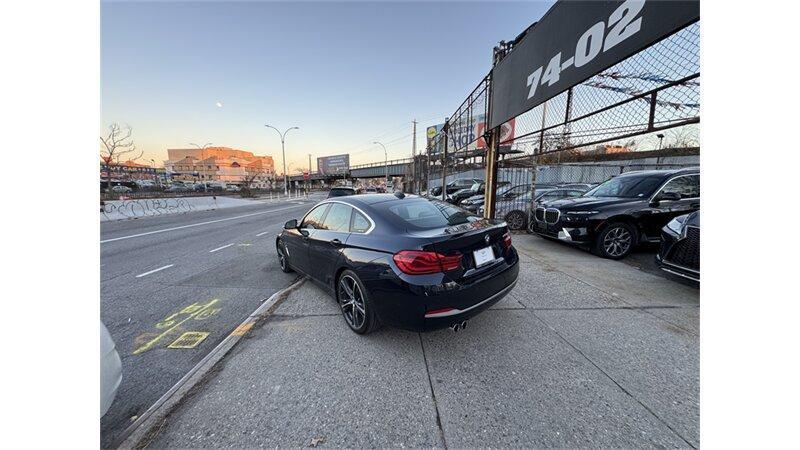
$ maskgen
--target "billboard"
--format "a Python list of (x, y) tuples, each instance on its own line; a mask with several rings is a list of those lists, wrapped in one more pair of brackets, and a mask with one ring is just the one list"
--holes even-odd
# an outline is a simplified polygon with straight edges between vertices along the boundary
[(658, 1), (654, 0), (597, 1), (568, 1), (560, 0), (527, 33), (508, 55), (492, 69), (492, 108), (489, 127), (494, 127), (533, 108), (577, 84), (627, 58), (699, 19), (699, 0)]
[(342, 175), (347, 173), (349, 169), (349, 154), (344, 154), (340, 155), (336, 155), (324, 157), (317, 157), (317, 166), (318, 172), (322, 175)]
[[(479, 114), (470, 121), (464, 120), (457, 121), (451, 128), (448, 138), (448, 151), (462, 150), (472, 143), (475, 149), (485, 149), (487, 145), (483, 136), (486, 130), (486, 125), (485, 114)], [(431, 154), (434, 155), (442, 152), (443, 140), (434, 141), (434, 137), (443, 129), (444, 124), (439, 124), (427, 128), (426, 132), (428, 143), (431, 149)], [(513, 119), (502, 125), (501, 132), (500, 142), (506, 145), (511, 143), (514, 137), (515, 127), (515, 121)]]

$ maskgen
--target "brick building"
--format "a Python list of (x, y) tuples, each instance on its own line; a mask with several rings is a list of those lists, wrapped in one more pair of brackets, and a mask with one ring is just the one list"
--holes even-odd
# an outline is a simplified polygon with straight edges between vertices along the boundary
[(264, 186), (275, 177), (273, 157), (269, 156), (256, 156), (252, 152), (224, 147), (210, 147), (203, 149), (168, 149), (168, 160), (164, 161), (165, 169), (173, 174), (173, 179), (197, 181), (219, 181), (238, 184), (248, 180), (257, 185)]

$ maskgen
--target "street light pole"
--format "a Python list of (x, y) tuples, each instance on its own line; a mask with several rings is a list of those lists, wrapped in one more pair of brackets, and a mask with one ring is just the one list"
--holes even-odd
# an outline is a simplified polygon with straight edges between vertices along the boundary
[[(190, 145), (197, 147), (201, 152), (212, 145), (212, 143), (208, 142), (210, 143), (205, 143), (202, 147), (197, 144), (194, 143), (190, 143)], [(192, 173), (192, 177), (195, 182), (197, 181), (196, 177)]]
[(281, 140), (282, 148), (283, 169), (284, 175), (284, 185), (285, 195), (288, 195), (288, 182), (286, 166), (285, 153), (285, 137), (288, 132), (294, 129), (299, 129), (299, 127), (291, 127), (286, 130), (282, 133), (276, 128), (270, 125), (265, 124), (266, 127), (274, 129), (279, 135)]
[(388, 154), (385, 146), (381, 142), (375, 141), (374, 140), (373, 144), (377, 144), (381, 146), (383, 148), (385, 155), (385, 181), (387, 185), (387, 189), (388, 187)]

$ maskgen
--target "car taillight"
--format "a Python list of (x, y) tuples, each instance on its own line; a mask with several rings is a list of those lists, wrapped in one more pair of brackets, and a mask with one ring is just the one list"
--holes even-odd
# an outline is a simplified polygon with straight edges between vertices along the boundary
[(503, 236), (503, 243), (506, 249), (510, 248), (512, 244), (512, 237), (509, 231), (508, 232), (507, 230)]
[(442, 255), (435, 252), (404, 250), (393, 255), (393, 259), (395, 263), (402, 272), (413, 275), (437, 273), (456, 269), (460, 266), (462, 255), (460, 254), (449, 256)]

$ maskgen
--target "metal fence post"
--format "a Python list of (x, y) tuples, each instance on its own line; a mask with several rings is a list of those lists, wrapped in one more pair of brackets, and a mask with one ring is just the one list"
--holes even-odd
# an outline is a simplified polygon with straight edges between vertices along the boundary
[(442, 201), (446, 201), (446, 182), (447, 168), (448, 146), (448, 138), (449, 124), (448, 122), (449, 118), (446, 118), (442, 131), (443, 133), (443, 142), (442, 165), (442, 194)]
[(499, 147), (498, 143), (499, 139), (500, 131), (499, 127), (489, 131), (489, 145), (486, 154), (486, 176), (484, 202), (484, 218), (490, 219), (495, 217), (497, 175), (498, 171), (497, 159)]

